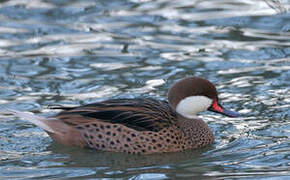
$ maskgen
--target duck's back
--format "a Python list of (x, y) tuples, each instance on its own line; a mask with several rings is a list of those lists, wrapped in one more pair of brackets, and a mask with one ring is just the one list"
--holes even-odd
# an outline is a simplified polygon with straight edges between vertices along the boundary
[[(65, 110), (53, 117), (59, 119), (60, 119), (66, 123), (72, 125), (79, 126), (83, 124), (87, 124), (87, 121), (97, 123), (101, 123), (120, 124), (132, 129), (139, 131), (152, 131), (156, 132), (166, 127), (176, 124), (176, 120), (177, 114), (172, 110), (167, 101), (159, 101), (154, 99), (148, 98), (141, 98), (137, 99), (116, 99), (90, 104), (83, 106), (72, 108), (59, 108)], [(78, 120), (72, 117), (76, 116), (80, 119)]]

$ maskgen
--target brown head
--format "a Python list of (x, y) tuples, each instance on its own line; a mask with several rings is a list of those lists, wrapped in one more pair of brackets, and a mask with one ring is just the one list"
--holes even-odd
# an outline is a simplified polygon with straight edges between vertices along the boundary
[(197, 77), (187, 77), (177, 82), (169, 89), (168, 94), (168, 100), (172, 108), (176, 110), (180, 114), (185, 117), (190, 118), (194, 118), (198, 112), (200, 112), (208, 110), (222, 114), (231, 117), (236, 117), (240, 116), (239, 113), (234, 112), (226, 109), (221, 106), (218, 101), (218, 95), (217, 91), (215, 87), (212, 83), (205, 79)]

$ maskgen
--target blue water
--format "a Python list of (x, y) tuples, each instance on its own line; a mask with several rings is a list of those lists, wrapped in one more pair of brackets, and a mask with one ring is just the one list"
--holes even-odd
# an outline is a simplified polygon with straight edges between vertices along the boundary
[(289, 117), (290, 97), (290, 27), (289, 0), (285, 0), (278, 4), (268, 1), (234, 0), (236, 1), (218, 0), (191, 1), (181, 0), (176, 1), (126, 0), (85, 1), (77, 0), (46, 1), (42, 0), (26, 1), (0, 1), (0, 108), (9, 108), (41, 114), (45, 116), (56, 114), (48, 107), (55, 105), (80, 105), (113, 98), (153, 97), (159, 99), (166, 99), (167, 90), (174, 81), (192, 75), (207, 78), (217, 86), (222, 104), (244, 115), (240, 118), (229, 118), (207, 112), (200, 115), (210, 126), (216, 138), (215, 144), (206, 148), (184, 152), (146, 155), (130, 155), (121, 153), (99, 152), (92, 150), (60, 145), (52, 141), (43, 130), (27, 122), (10, 115), (0, 114), (0, 179), (33, 179), (84, 178), (88, 179), (107, 178), (142, 179), (202, 179), (290, 179), (290, 121)]

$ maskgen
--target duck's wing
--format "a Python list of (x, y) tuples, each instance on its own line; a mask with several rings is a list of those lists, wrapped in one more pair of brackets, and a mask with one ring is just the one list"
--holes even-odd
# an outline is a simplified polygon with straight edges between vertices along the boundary
[(98, 121), (107, 122), (114, 124), (121, 124), (139, 131), (158, 131), (163, 128), (168, 127), (176, 123), (176, 116), (175, 112), (171, 108), (167, 101), (160, 101), (152, 99), (143, 99), (118, 99), (105, 101), (101, 102), (78, 107), (74, 108), (59, 108), (65, 110), (53, 117), (55, 118), (63, 120), (65, 123), (73, 125), (79, 125), (83, 123), (94, 122)]

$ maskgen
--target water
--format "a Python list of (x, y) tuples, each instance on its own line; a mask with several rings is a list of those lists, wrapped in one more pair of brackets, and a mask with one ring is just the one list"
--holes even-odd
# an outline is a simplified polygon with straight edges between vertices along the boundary
[(213, 131), (216, 138), (215, 144), (203, 149), (184, 152), (148, 155), (144, 156), (118, 153), (100, 152), (55, 144), (42, 130), (13, 116), (0, 114), (0, 179), (15, 179), (32, 178), (36, 179), (83, 178), (168, 179), (198, 178), (209, 179), (290, 179), (290, 128), (289, 117), (290, 87), (290, 26), (289, 1), (281, 1), (281, 5), (263, 1), (238, 0), (234, 1), (220, 0), (190, 1), (182, 0), (174, 1), (128, 0), (80, 1), (76, 0), (46, 1), (20, 1), (12, 0), (0, 2), (0, 107), (34, 112), (46, 115), (55, 114), (48, 107), (52, 105), (77, 105), (104, 100), (111, 98), (150, 96), (160, 99), (165, 99), (167, 90), (173, 82), (183, 77), (191, 75), (204, 77), (215, 83), (220, 93), (220, 97), (224, 105), (245, 115), (241, 118), (228, 118), (207, 112), (201, 114)]

